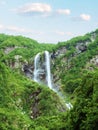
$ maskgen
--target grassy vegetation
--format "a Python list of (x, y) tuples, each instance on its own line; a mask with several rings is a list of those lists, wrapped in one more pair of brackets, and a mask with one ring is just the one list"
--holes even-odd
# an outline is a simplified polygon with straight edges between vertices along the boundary
[[(98, 29), (97, 31), (78, 37), (74, 38), (66, 42), (58, 43), (57, 45), (47, 44), (41, 44), (34, 40), (20, 36), (9, 36), (4, 34), (0, 34), (0, 130), (97, 130), (98, 128), (98, 71), (97, 66), (91, 64), (92, 71), (86, 68), (86, 65), (88, 62), (90, 67), (90, 60), (98, 54)], [(59, 79), (61, 82), (62, 91), (70, 97), (70, 101), (73, 103), (73, 107), (70, 111), (66, 111), (66, 107), (63, 101), (59, 98), (57, 94), (51, 90), (46, 86), (37, 84), (32, 80), (28, 78), (20, 71), (16, 69), (9, 68), (9, 63), (10, 65), (11, 60), (15, 61), (15, 56), (18, 55), (22, 56), (21, 61), (18, 62), (24, 62), (25, 60), (28, 62), (32, 62), (33, 58), (39, 52), (43, 52), (45, 49), (51, 52), (56, 51), (66, 46), (66, 53), (60, 56), (57, 56), (54, 60), (54, 64), (52, 68), (52, 74), (58, 73)], [(78, 43), (84, 43), (89, 42), (85, 51), (80, 53), (77, 53), (76, 47)], [(96, 36), (95, 41), (91, 41), (91, 34), (95, 32)], [(6, 50), (9, 48), (13, 49), (9, 51)]]

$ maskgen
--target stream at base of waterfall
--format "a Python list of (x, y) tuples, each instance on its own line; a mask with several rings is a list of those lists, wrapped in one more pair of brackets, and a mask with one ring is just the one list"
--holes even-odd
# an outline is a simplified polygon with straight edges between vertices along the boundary
[[(55, 92), (61, 97), (63, 98), (62, 93), (57, 90), (55, 86), (55, 89), (52, 84), (54, 84), (52, 82), (52, 78), (50, 77), (52, 77), (51, 73), (50, 60), (50, 55), (48, 51), (45, 51), (42, 57), (41, 53), (39, 53), (35, 56), (34, 63), (34, 71), (33, 80), (38, 83), (41, 84), (45, 84), (46, 85)], [(72, 108), (72, 104), (68, 102), (66, 103), (65, 103), (67, 108), (69, 109)]]

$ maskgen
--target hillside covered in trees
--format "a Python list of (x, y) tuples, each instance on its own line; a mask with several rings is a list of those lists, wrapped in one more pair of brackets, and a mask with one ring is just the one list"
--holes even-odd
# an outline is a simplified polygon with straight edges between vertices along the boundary
[[(0, 34), (0, 130), (98, 130), (98, 29), (93, 32), (85, 34), (86, 35), (73, 38), (65, 42), (60, 42), (57, 44), (41, 44), (34, 40), (20, 36), (15, 36)], [(41, 65), (44, 60), (44, 51), (49, 51), (50, 57), (51, 72), (51, 76), (53, 88), (58, 91), (54, 91), (47, 86), (44, 82), (40, 84), (33, 80), (34, 68), (34, 61), (36, 54), (40, 53)], [(69, 101), (72, 106), (69, 110), (66, 105)], [(43, 82), (46, 75), (42, 74), (40, 78)]]

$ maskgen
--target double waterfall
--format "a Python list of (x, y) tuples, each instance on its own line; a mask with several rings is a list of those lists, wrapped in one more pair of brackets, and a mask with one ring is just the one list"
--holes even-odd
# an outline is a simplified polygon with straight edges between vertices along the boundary
[(50, 59), (49, 52), (47, 51), (45, 51), (44, 54), (43, 60), (42, 58), (41, 60), (42, 56), (39, 52), (35, 57), (34, 62), (34, 78), (33, 78), (35, 82), (42, 83), (46, 84), (51, 90), (52, 88), (51, 73), (50, 69), (51, 71), (50, 66)]
[[(50, 63), (50, 56), (48, 51), (45, 51), (44, 54), (39, 53), (35, 56), (34, 63), (34, 74), (33, 79), (36, 83), (37, 82), (41, 84), (45, 84), (51, 89), (57, 93), (61, 98), (62, 96), (61, 97), (62, 93), (57, 90), (57, 89), (53, 87), (52, 82), (51, 70)], [(71, 103), (67, 102), (68, 103), (65, 103), (67, 108), (69, 109), (73, 107), (72, 106)]]

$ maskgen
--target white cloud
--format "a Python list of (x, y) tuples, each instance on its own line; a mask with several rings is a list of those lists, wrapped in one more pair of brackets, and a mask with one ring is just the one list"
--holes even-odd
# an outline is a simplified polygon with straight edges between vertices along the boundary
[(19, 13), (24, 13), (22, 14), (27, 13), (48, 13), (52, 11), (52, 9), (50, 5), (41, 3), (31, 3), (27, 4), (15, 10)]
[(74, 34), (71, 32), (67, 32), (56, 30), (55, 33), (62, 36), (67, 35), (68, 36), (72, 36)]
[(66, 32), (66, 35), (71, 36), (74, 34), (71, 32)]
[(15, 32), (22, 33), (27, 31), (23, 28), (21, 28), (14, 26), (8, 26), (7, 25), (6, 30)]
[(16, 26), (11, 26), (13, 25), (9, 26), (5, 26), (1, 24), (0, 25), (0, 30), (6, 32), (7, 32), (11, 34), (15, 34), (26, 35), (43, 35), (44, 33), (44, 32), (37, 30), (33, 30), (25, 28), (18, 27)]
[(57, 13), (60, 14), (70, 15), (71, 12), (70, 9), (59, 9), (58, 8)]
[(89, 21), (91, 18), (92, 17), (88, 14), (82, 14), (81, 13), (80, 18), (85, 21)]
[(12, 32), (24, 34), (32, 34), (30, 35), (34, 34), (41, 35), (44, 33), (41, 31), (34, 31), (30, 29), (20, 28), (16, 26), (7, 26), (5, 29)]
[(59, 30), (55, 31), (56, 34), (64, 36), (65, 34), (65, 32), (61, 31), (57, 31)]
[(16, 33), (32, 33), (32, 30), (27, 29), (18, 27), (16, 26), (12, 26), (12, 25), (10, 26), (6, 26), (2, 24), (0, 24), (0, 30), (8, 31)]
[(0, 30), (3, 29), (4, 29), (4, 27), (1, 23), (0, 25)]
[(6, 3), (6, 1), (4, 0), (0, 0), (0, 4), (3, 5), (7, 4)]

